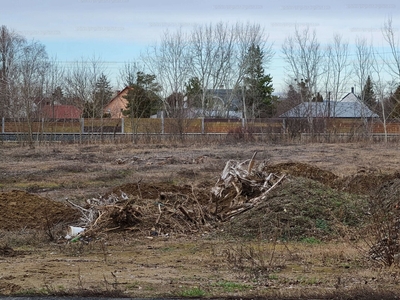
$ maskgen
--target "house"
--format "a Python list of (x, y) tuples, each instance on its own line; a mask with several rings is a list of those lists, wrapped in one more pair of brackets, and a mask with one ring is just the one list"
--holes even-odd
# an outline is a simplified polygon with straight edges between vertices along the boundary
[(62, 105), (58, 104), (52, 105), (46, 104), (41, 108), (40, 113), (41, 117), (51, 119), (77, 119), (81, 118), (82, 114), (82, 110), (79, 108), (73, 105)]
[(219, 89), (207, 90), (208, 93), (214, 101), (214, 105), (215, 104), (217, 108), (218, 106), (229, 107), (229, 110), (233, 111), (237, 111), (242, 109), (243, 98), (242, 91), (238, 90), (230, 89), (224, 89)]
[(132, 88), (130, 87), (126, 87), (121, 91), (119, 91), (115, 97), (111, 99), (109, 103), (104, 107), (104, 115), (106, 115), (111, 118), (123, 118), (124, 116), (122, 112), (124, 110), (127, 108), (128, 101), (125, 97)]
[(188, 115), (190, 117), (196, 117), (201, 116), (213, 118), (241, 118), (243, 114), (242, 113), (242, 95), (240, 90), (230, 89), (225, 89), (222, 88), (218, 89), (208, 89), (206, 92), (206, 97), (207, 107), (203, 110), (200, 108), (190, 108)]
[(378, 118), (379, 116), (368, 108), (354, 93), (352, 89), (352, 91), (339, 100), (325, 100), (322, 102), (303, 102), (279, 116), (285, 118), (346, 118), (344, 119), (353, 118), (367, 119), (372, 118)]
[[(231, 89), (208, 89), (205, 96), (206, 106), (204, 110), (200, 107), (200, 103), (193, 105), (186, 95), (179, 93), (173, 93), (165, 99), (165, 101), (168, 107), (169, 111), (167, 115), (173, 117), (196, 118), (200, 117), (213, 118), (242, 118), (242, 99), (240, 95), (240, 90), (238, 91)], [(161, 118), (161, 110), (154, 115), (150, 118)]]

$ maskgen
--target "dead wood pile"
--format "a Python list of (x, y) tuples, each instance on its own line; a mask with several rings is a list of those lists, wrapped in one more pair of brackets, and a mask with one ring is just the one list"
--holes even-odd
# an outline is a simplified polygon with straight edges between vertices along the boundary
[(71, 203), (82, 212), (81, 226), (87, 229), (83, 233), (84, 236), (94, 236), (100, 233), (116, 230), (126, 230), (140, 232), (146, 235), (156, 236), (161, 235), (169, 235), (169, 233), (181, 233), (185, 234), (198, 232), (201, 227), (207, 225), (214, 218), (209, 214), (207, 206), (200, 205), (195, 195), (191, 195), (178, 193), (161, 192), (157, 199), (152, 199), (142, 198), (138, 196), (127, 196), (123, 191), (119, 195), (112, 193), (106, 198), (101, 198), (88, 200), (88, 208), (84, 208)]
[(209, 192), (200, 191), (194, 187), (168, 187), (169, 191), (158, 189), (158, 194), (145, 192), (150, 190), (148, 185), (144, 187), (140, 182), (136, 183), (137, 187), (136, 192), (130, 187), (130, 194), (121, 190), (119, 194), (114, 192), (106, 196), (87, 200), (87, 207), (82, 207), (71, 202), (68, 202), (82, 213), (80, 226), (86, 229), (81, 236), (94, 236), (100, 233), (115, 230), (124, 230), (137, 231), (147, 235), (165, 235), (181, 233), (186, 234), (198, 232), (202, 229), (206, 229), (213, 226), (217, 222), (226, 221), (235, 216), (256, 206), (266, 199), (267, 194), (283, 180), (285, 175), (268, 174), (264, 172), (265, 163), (260, 163), (256, 168), (255, 163), (256, 152), (250, 160), (242, 162), (232, 160), (228, 161), (220, 177), (214, 187)]
[(229, 160), (226, 164), (221, 176), (212, 190), (212, 199), (215, 206), (214, 213), (220, 221), (225, 221), (256, 206), (266, 199), (268, 193), (273, 189), (284, 179), (285, 175), (279, 175), (272, 173), (268, 173), (264, 172), (266, 163), (262, 162), (255, 168), (255, 157), (257, 153), (256, 151), (252, 158), (243, 162), (233, 160)]

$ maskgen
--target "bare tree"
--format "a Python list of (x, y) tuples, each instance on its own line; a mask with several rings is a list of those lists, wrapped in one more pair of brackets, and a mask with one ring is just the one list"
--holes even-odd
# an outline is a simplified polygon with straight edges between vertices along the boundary
[(378, 103), (380, 107), (380, 119), (383, 125), (384, 135), (384, 142), (387, 143), (388, 141), (388, 137), (387, 122), (391, 114), (391, 111), (386, 102), (389, 97), (388, 89), (390, 85), (385, 81), (384, 76), (385, 71), (384, 68), (385, 66), (377, 61), (377, 56), (373, 53), (373, 63), (372, 65), (374, 77), (375, 78), (374, 83), (375, 93)]
[(58, 62), (57, 57), (52, 57), (54, 58), (50, 58), (48, 62), (48, 66), (45, 74), (44, 89), (44, 93), (47, 99), (51, 98), (53, 105), (55, 100), (53, 96), (57, 88), (62, 89), (64, 88), (65, 68)]
[(395, 36), (395, 30), (393, 26), (392, 18), (388, 18), (384, 24), (383, 31), (382, 29), (383, 35), (390, 48), (391, 52), (390, 52), (392, 60), (386, 60), (386, 64), (389, 70), (393, 77), (396, 77), (397, 82), (400, 82), (400, 38)]
[(124, 66), (119, 70), (119, 80), (122, 80), (122, 83), (117, 84), (123, 88), (124, 88), (131, 85), (136, 82), (138, 72), (139, 72), (143, 71), (144, 67), (138, 62), (137, 62), (131, 61), (133, 62), (125, 62)]
[[(96, 84), (98, 80), (102, 73), (106, 73), (104, 65), (101, 59), (97, 57), (93, 57), (88, 59), (82, 58), (74, 62), (70, 69), (66, 72), (65, 85), (65, 89), (68, 96), (76, 100), (76, 105), (83, 110), (90, 108), (95, 103), (95, 99)], [(90, 114), (86, 117), (91, 117)]]
[(32, 122), (39, 104), (44, 99), (44, 86), (45, 76), (48, 66), (48, 57), (44, 45), (36, 41), (32, 41), (23, 48), (20, 61), (18, 65), (18, 81), (14, 82), (18, 85), (19, 93), (14, 94), (14, 107), (27, 119), (28, 129), (28, 141), (30, 146), (33, 147), (33, 126)]
[(96, 111), (103, 109), (95, 106), (99, 105), (99, 103), (95, 101), (96, 97), (97, 84), (101, 74), (106, 74), (106, 70), (104, 66), (103, 61), (99, 58), (94, 56), (88, 59), (82, 58), (81, 60), (77, 60), (68, 72), (67, 71), (65, 82), (65, 88), (67, 95), (75, 101), (75, 105), (81, 108), (83, 112), (83, 117), (91, 118), (91, 132), (96, 131), (95, 128), (94, 119), (96, 116)]
[(166, 31), (162, 35), (160, 43), (152, 46), (148, 48), (147, 53), (143, 58), (145, 64), (150, 73), (156, 75), (160, 84), (163, 88), (162, 92), (164, 109), (168, 117), (176, 117), (182, 114), (183, 107), (171, 107), (172, 102), (176, 104), (179, 102), (170, 101), (166, 101), (167, 97), (171, 95), (177, 95), (185, 92), (185, 84), (189, 78), (189, 56), (188, 47), (189, 45), (188, 36), (180, 29), (173, 33)]
[(224, 85), (227, 80), (227, 77), (232, 66), (232, 59), (235, 36), (228, 24), (218, 23), (216, 25), (196, 26), (193, 31), (190, 38), (190, 49), (191, 54), (190, 61), (191, 72), (192, 76), (198, 79), (200, 83), (202, 92), (201, 97), (201, 107), (202, 115), (205, 115), (208, 103), (206, 102), (211, 100), (208, 96), (208, 90), (214, 90)]
[[(302, 79), (307, 82), (311, 97), (318, 91), (318, 80), (322, 72), (321, 67), (323, 64), (323, 52), (320, 43), (317, 38), (315, 29), (312, 33), (308, 27), (302, 30), (302, 31), (296, 26), (294, 36), (286, 38), (282, 46), (283, 57), (287, 65), (287, 70), (289, 74), (290, 80), (300, 80)], [(311, 98), (309, 99), (303, 99), (303, 101), (311, 101)]]
[[(364, 38), (357, 38), (356, 41), (355, 55), (354, 66), (354, 71), (358, 85), (360, 88), (360, 92), (359, 96), (362, 103), (365, 104), (365, 90), (364, 88), (368, 78), (373, 71), (374, 59), (374, 53), (372, 44), (368, 44), (367, 40)], [(370, 132), (369, 128), (368, 119), (371, 116), (367, 115), (370, 109), (361, 109), (360, 113), (364, 123), (364, 128), (366, 135)]]
[(16, 75), (17, 71), (17, 67), (20, 57), (22, 53), (22, 50), (26, 43), (26, 39), (22, 36), (18, 34), (14, 31), (10, 30), (4, 25), (0, 27), (0, 115), (5, 117), (12, 116), (12, 113), (10, 112), (10, 108), (12, 104), (10, 100), (13, 94), (12, 90), (13, 80)]
[(287, 70), (291, 81), (297, 81), (297, 85), (301, 98), (301, 102), (307, 102), (308, 113), (307, 118), (310, 133), (314, 133), (314, 113), (312, 109), (313, 105), (312, 103), (313, 99), (317, 94), (319, 87), (319, 79), (322, 74), (323, 56), (323, 52), (321, 48), (320, 43), (317, 38), (315, 29), (312, 31), (307, 27), (301, 31), (296, 26), (294, 36), (287, 37), (282, 46), (283, 57), (287, 65)]
[(337, 100), (341, 99), (343, 94), (348, 88), (348, 82), (351, 77), (352, 71), (350, 59), (349, 54), (349, 45), (347, 41), (343, 41), (342, 35), (334, 34), (332, 44), (328, 45), (326, 53), (327, 59), (325, 66), (325, 72), (324, 72), (326, 81), (325, 86), (326, 93), (329, 100)]
[[(182, 102), (180, 93), (184, 95), (189, 91), (189, 98), (197, 98), (192, 101), (183, 101), (184, 106), (190, 108), (191, 103), (201, 108), (203, 116), (211, 108), (215, 111), (218, 107), (220, 115), (226, 115), (232, 105), (233, 98), (242, 92), (243, 84), (243, 78), (250, 62), (246, 54), (252, 45), (260, 47), (264, 54), (263, 64), (268, 65), (273, 55), (272, 46), (267, 44), (268, 39), (260, 25), (248, 23), (244, 24), (239, 22), (232, 26), (226, 23), (220, 23), (194, 27), (191, 32), (185, 33), (180, 29), (173, 33), (166, 31), (161, 38), (160, 43), (151, 46), (142, 58), (147, 70), (151, 73), (156, 75), (163, 87), (164, 105), (168, 116), (181, 113), (182, 107), (171, 107), (171, 104), (176, 105)], [(221, 99), (213, 95), (216, 90), (222, 88), (228, 93), (228, 99)], [(194, 97), (193, 90), (197, 91)], [(200, 101), (196, 101), (198, 96)]]
[(357, 82), (360, 89), (360, 97), (363, 102), (364, 98), (363, 87), (364, 87), (368, 77), (372, 72), (374, 62), (373, 53), (373, 48), (372, 44), (368, 44), (368, 41), (364, 38), (356, 38), (355, 58), (353, 66)]

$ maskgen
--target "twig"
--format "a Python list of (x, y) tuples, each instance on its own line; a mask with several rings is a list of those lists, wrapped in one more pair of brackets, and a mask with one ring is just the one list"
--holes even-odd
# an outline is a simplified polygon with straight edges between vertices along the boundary
[(247, 172), (249, 173), (247, 174), (250, 174), (255, 162), (255, 157), (257, 153), (257, 151), (255, 151), (250, 161)]

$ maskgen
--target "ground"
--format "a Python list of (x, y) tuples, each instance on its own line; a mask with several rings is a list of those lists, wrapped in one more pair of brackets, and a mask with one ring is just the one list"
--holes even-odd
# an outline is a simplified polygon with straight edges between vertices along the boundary
[[(161, 296), (241, 297), (245, 296), (298, 297), (333, 297), (340, 295), (350, 298), (356, 294), (392, 297), (400, 278), (400, 272), (395, 263), (388, 267), (371, 260), (367, 253), (374, 237), (364, 235), (370, 212), (371, 197), (392, 208), (397, 205), (397, 182), (400, 163), (397, 144), (292, 144), (246, 143), (240, 142), (233, 144), (209, 143), (205, 146), (185, 143), (148, 145), (120, 144), (96, 144), (74, 145), (52, 144), (38, 145), (33, 149), (12, 144), (0, 144), (0, 295), (71, 294), (148, 297)], [(258, 206), (222, 222), (215, 213), (218, 209), (211, 194), (228, 160), (243, 161), (250, 159), (256, 151), (256, 165), (262, 164), (265, 172), (287, 176)], [(97, 230), (75, 242), (65, 239), (68, 225), (79, 226), (83, 224), (82, 215), (72, 204), (88, 209), (90, 203), (111, 198), (126, 199), (129, 203), (119, 204), (119, 213), (105, 209), (109, 218), (99, 220)], [(247, 193), (242, 200), (252, 198)]]

